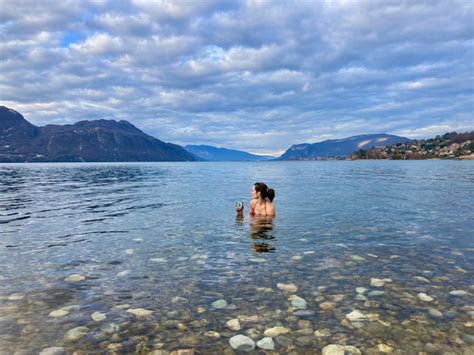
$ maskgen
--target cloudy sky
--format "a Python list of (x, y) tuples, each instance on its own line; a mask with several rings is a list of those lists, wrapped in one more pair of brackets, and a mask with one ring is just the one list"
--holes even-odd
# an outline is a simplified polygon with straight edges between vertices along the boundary
[(429, 137), (452, 130), (474, 130), (474, 2), (466, 0), (432, 0), (386, 1), (378, 0), (246, 1), (208, 0), (52, 1), (40, 0), (22, 1), (0, 0), (0, 104), (17, 110), (36, 125), (71, 123), (86, 119), (125, 119), (157, 138), (179, 144), (207, 144), (262, 153), (279, 153), (294, 144), (367, 133), (393, 133), (415, 138)]

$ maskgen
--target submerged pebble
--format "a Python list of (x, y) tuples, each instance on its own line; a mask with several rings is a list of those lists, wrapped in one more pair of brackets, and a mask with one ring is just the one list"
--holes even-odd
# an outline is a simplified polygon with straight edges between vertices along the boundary
[(365, 258), (358, 255), (353, 255), (349, 258), (352, 260), (356, 262), (363, 262), (367, 260)]
[(435, 299), (434, 298), (430, 296), (425, 293), (418, 293), (417, 295), (418, 299), (419, 299), (425, 302), (431, 302)]
[(431, 316), (437, 318), (439, 318), (443, 316), (443, 313), (436, 309), (432, 308), (431, 307), (428, 311)]
[(456, 290), (449, 292), (450, 295), (455, 296), (465, 296), (469, 294), (467, 291), (461, 290)]
[(392, 279), (388, 278), (381, 279), (375, 278), (371, 278), (371, 282), (370, 283), (372, 287), (382, 287), (387, 283), (392, 282)]
[(107, 350), (114, 352), (116, 351), (120, 351), (122, 348), (122, 344), (120, 343), (112, 343), (107, 345)]
[(178, 339), (179, 343), (185, 346), (194, 346), (198, 344), (199, 343), (199, 339), (193, 334), (188, 334)]
[(256, 343), (257, 347), (258, 347), (264, 350), (274, 350), (275, 346), (273, 339), (270, 337), (267, 337), (263, 338)]
[(204, 336), (209, 337), (215, 339), (219, 339), (220, 337), (220, 333), (219, 333), (215, 331), (206, 331), (204, 334)]
[(175, 296), (177, 297), (173, 297), (171, 301), (171, 303), (175, 303), (186, 302), (187, 300), (186, 298), (179, 296)]
[(474, 345), (474, 335), (470, 334), (464, 334), (463, 333), (462, 338), (465, 342), (469, 344)]
[(323, 310), (332, 310), (336, 307), (336, 303), (332, 302), (323, 302), (319, 304), (319, 307)]
[(144, 309), (142, 308), (135, 308), (133, 309), (131, 308), (126, 311), (136, 316), (137, 317), (145, 317), (150, 316), (153, 312), (154, 311)]
[(112, 334), (118, 332), (120, 329), (119, 325), (118, 325), (114, 323), (106, 323), (108, 324), (104, 324), (100, 327), (100, 331), (104, 334), (109, 335), (107, 334)]
[(430, 283), (430, 280), (424, 277), (417, 276), (413, 278), (415, 279), (415, 280), (426, 283)]
[(226, 325), (230, 330), (237, 331), (241, 329), (241, 326), (238, 319), (232, 319), (228, 321), (227, 320)]
[(66, 282), (77, 282), (85, 280), (85, 276), (78, 274), (73, 274), (66, 278), (65, 279)]
[(217, 309), (222, 309), (227, 307), (228, 305), (227, 301), (223, 299), (220, 299), (215, 301), (210, 305), (214, 308)]
[(377, 347), (378, 350), (383, 353), (389, 353), (393, 352), (394, 348), (385, 344), (378, 344)]
[(122, 271), (118, 273), (117, 272), (117, 277), (122, 277), (126, 276), (131, 273), (131, 270), (125, 270), (123, 271)]
[(326, 346), (322, 349), (322, 355), (350, 355), (361, 354), (361, 353), (356, 347), (352, 346), (347, 346), (335, 344), (331, 344)]
[(65, 355), (66, 353), (66, 349), (63, 347), (49, 347), (44, 349), (38, 354), (41, 355)]
[(326, 328), (322, 328), (324, 329), (319, 329), (314, 332), (314, 336), (318, 337), (327, 337), (331, 336), (331, 332), (330, 329)]
[(87, 327), (83, 326), (79, 326), (68, 331), (64, 336), (64, 340), (68, 342), (71, 342), (76, 341), (85, 336), (89, 331), (89, 329)]
[(237, 317), (240, 322), (245, 323), (255, 323), (259, 322), (260, 319), (258, 315), (248, 316), (242, 315), (240, 315)]
[(59, 310), (55, 310), (49, 313), (49, 317), (60, 318), (58, 317), (63, 317), (69, 314), (70, 313), (66, 310), (62, 309), (57, 309)]
[(22, 293), (12, 293), (14, 294), (10, 294), (7, 298), (8, 300), (13, 301), (17, 300), (21, 300), (26, 296)]
[(298, 310), (294, 312), (293, 311), (293, 315), (300, 317), (311, 316), (313, 316), (315, 313), (315, 311), (305, 309), (307, 310)]
[(270, 328), (266, 330), (265, 329), (264, 335), (268, 337), (276, 337), (280, 335), (289, 333), (290, 331), (289, 329), (281, 326), (275, 326), (277, 327)]
[(386, 293), (383, 291), (373, 290), (375, 291), (371, 291), (366, 295), (369, 297), (377, 297), (382, 296)]
[(367, 301), (368, 299), (367, 297), (362, 294), (357, 294), (355, 298), (356, 300), (361, 301)]
[(275, 291), (271, 288), (263, 287), (257, 287), (257, 292), (264, 293), (270, 293)]
[(339, 302), (345, 299), (346, 297), (346, 295), (344, 294), (335, 294), (330, 296), (333, 301), (335, 302)]
[(366, 317), (363, 313), (358, 310), (355, 310), (351, 312), (347, 314), (346, 313), (346, 318), (350, 320), (352, 322), (356, 321), (365, 320), (366, 318)]
[(292, 295), (289, 297), (289, 301), (291, 301), (291, 305), (296, 309), (303, 310), (307, 308), (307, 302), (302, 298), (296, 295)]
[(255, 343), (252, 339), (247, 336), (240, 334), (237, 335), (230, 338), (229, 342), (232, 348), (239, 351), (247, 352), (252, 351), (255, 347)]
[(164, 258), (150, 258), (149, 261), (155, 263), (167, 263), (167, 260)]
[(106, 319), (106, 315), (103, 313), (99, 312), (95, 312), (91, 314), (91, 317), (94, 321), (99, 322)]
[(298, 287), (293, 283), (288, 284), (278, 283), (277, 286), (277, 288), (283, 291), (290, 293), (295, 293), (298, 291)]

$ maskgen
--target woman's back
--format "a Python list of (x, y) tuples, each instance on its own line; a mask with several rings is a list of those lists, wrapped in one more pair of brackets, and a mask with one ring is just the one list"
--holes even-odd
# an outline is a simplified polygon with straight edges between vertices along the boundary
[(262, 201), (256, 200), (258, 199), (255, 199), (250, 202), (249, 211), (250, 209), (250, 215), (267, 216), (274, 216), (275, 214), (275, 207), (273, 203), (266, 199)]

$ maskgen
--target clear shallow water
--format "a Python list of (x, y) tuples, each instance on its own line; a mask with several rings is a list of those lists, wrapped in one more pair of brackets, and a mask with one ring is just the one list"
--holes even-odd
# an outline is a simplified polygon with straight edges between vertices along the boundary
[[(0, 165), (0, 351), (36, 353), (47, 347), (60, 346), (71, 352), (78, 350), (101, 352), (110, 349), (127, 353), (194, 348), (197, 353), (231, 353), (229, 338), (242, 333), (257, 341), (264, 337), (265, 330), (277, 326), (287, 327), (288, 333), (273, 337), (276, 352), (317, 353), (328, 344), (352, 345), (364, 353), (378, 353), (387, 346), (396, 353), (443, 352), (461, 353), (473, 351), (474, 333), (474, 211), (474, 163), (457, 161), (357, 162), (184, 163), (116, 164), (34, 164)], [(239, 220), (232, 209), (236, 200), (244, 200), (247, 207), (252, 183), (263, 180), (276, 190), (277, 217), (272, 221)], [(289, 293), (279, 289), (277, 283), (297, 285), (297, 295), (307, 302), (306, 310), (293, 309)], [(240, 317), (241, 331), (230, 330), (225, 322)], [(154, 312), (140, 317), (126, 311), (139, 308)], [(76, 340), (68, 331), (79, 326), (84, 335)], [(212, 307), (214, 301), (224, 299), (228, 305), (222, 309)], [(95, 311), (107, 318), (93, 321)], [(84, 276), (84, 280), (67, 279), (72, 275)], [(372, 278), (386, 279), (383, 286)]]

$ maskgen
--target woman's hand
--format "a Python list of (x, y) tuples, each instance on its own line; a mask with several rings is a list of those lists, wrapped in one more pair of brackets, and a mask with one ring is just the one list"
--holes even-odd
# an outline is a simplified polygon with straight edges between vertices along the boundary
[(242, 205), (242, 208), (236, 208), (235, 210), (238, 216), (239, 215), (243, 215), (244, 208)]

